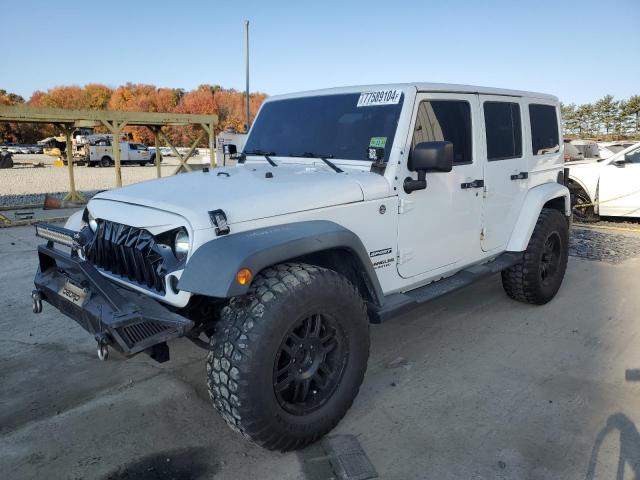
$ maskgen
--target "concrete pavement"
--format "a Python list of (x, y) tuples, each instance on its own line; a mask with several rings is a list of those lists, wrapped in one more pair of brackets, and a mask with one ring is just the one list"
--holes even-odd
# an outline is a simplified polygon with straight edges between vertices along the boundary
[[(385, 324), (371, 327), (372, 343), (368, 373), (352, 409), (333, 433), (355, 434), (380, 475), (384, 479), (541, 479), (632, 478), (640, 475), (640, 319), (640, 257), (617, 264), (571, 258), (565, 281), (556, 299), (541, 308), (517, 303), (506, 298), (497, 276), (440, 299)], [(34, 227), (0, 228), (0, 471), (5, 479), (40, 478), (319, 479), (333, 476), (327, 459), (319, 446), (288, 454), (268, 452), (252, 445), (228, 429), (210, 404), (205, 385), (204, 352), (183, 339), (172, 343), (172, 361), (158, 365), (143, 354), (126, 362), (114, 353), (106, 364), (96, 360), (95, 341), (73, 322), (46, 304), (42, 315), (31, 314), (29, 295), (36, 264)]]

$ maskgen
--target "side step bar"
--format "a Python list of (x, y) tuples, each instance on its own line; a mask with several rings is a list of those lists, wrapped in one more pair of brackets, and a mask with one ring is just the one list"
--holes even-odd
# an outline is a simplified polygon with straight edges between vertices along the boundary
[(372, 323), (380, 323), (393, 317), (406, 312), (425, 303), (466, 286), (488, 276), (495, 274), (520, 262), (523, 257), (523, 252), (505, 252), (490, 262), (470, 267), (459, 272), (449, 277), (438, 280), (419, 288), (403, 293), (397, 293), (386, 296), (383, 306), (379, 308), (370, 308), (370, 315)]

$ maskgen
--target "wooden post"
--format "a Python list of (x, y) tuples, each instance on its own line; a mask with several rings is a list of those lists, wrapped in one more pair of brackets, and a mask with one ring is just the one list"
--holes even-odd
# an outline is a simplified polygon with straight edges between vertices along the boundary
[(113, 122), (114, 128), (113, 132), (112, 149), (114, 157), (116, 180), (116, 187), (122, 187), (121, 163), (120, 140), (120, 132), (121, 130), (120, 123), (116, 121)]
[(87, 201), (77, 192), (75, 185), (74, 173), (72, 135), (76, 128), (72, 125), (63, 124), (62, 126), (66, 139), (66, 152), (68, 167), (70, 190), (64, 198), (64, 200), (75, 202), (83, 202)]
[(204, 124), (204, 123), (200, 125), (207, 134), (209, 142), (208, 142), (210, 153), (210, 167), (215, 168), (216, 166), (214, 158), (214, 151), (215, 147), (214, 136), (214, 124)]
[(154, 134), (155, 156), (155, 164), (156, 168), (157, 178), (161, 178), (161, 165), (162, 157), (160, 149), (159, 135), (158, 130), (162, 127), (153, 126), (155, 127), (149, 127)]
[(112, 151), (115, 165), (116, 181), (116, 187), (122, 187), (121, 163), (120, 140), (120, 131), (126, 126), (127, 122), (114, 120), (111, 123), (106, 120), (102, 120), (102, 122), (111, 132), (113, 137), (112, 144)]
[(216, 149), (215, 140), (215, 130), (214, 125), (215, 124), (211, 123), (208, 130), (209, 138), (210, 160), (210, 164), (211, 168), (215, 168), (216, 167), (215, 158), (215, 147)]

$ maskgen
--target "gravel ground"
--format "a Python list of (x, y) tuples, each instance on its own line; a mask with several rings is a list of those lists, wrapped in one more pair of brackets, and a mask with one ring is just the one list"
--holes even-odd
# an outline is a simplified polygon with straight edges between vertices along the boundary
[(569, 244), (569, 254), (572, 256), (592, 260), (597, 260), (615, 264), (620, 263), (625, 260), (640, 255), (640, 237), (626, 234), (613, 234), (609, 232), (601, 232), (588, 229), (574, 228), (571, 233)]
[[(26, 163), (22, 165), (17, 165), (12, 169), (0, 170), (0, 207), (5, 206), (36, 204), (42, 203), (45, 194), (55, 194), (63, 197), (69, 189), (68, 169), (64, 167), (53, 167), (53, 158), (45, 155), (14, 155), (14, 161)], [(115, 168), (91, 168), (84, 166), (77, 166), (74, 170), (76, 189), (88, 198), (98, 191), (113, 188), (115, 184)], [(135, 183), (156, 178), (156, 171), (154, 166), (123, 165), (122, 170), (122, 177), (123, 185)], [(164, 177), (172, 174), (179, 162), (176, 158), (170, 157), (164, 160), (161, 170)], [(189, 160), (190, 164), (197, 165), (203, 163), (204, 157), (195, 157)], [(33, 162), (45, 164), (41, 169), (33, 167)]]

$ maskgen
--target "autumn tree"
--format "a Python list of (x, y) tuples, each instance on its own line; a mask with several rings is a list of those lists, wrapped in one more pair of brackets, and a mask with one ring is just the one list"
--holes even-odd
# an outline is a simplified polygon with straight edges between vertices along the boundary
[[(21, 126), (17, 123), (0, 123), (0, 142), (20, 142), (22, 138), (21, 133)], [(4, 89), (0, 89), (0, 105), (9, 106), (16, 105), (24, 103), (24, 98), (16, 94), (8, 92)]]

